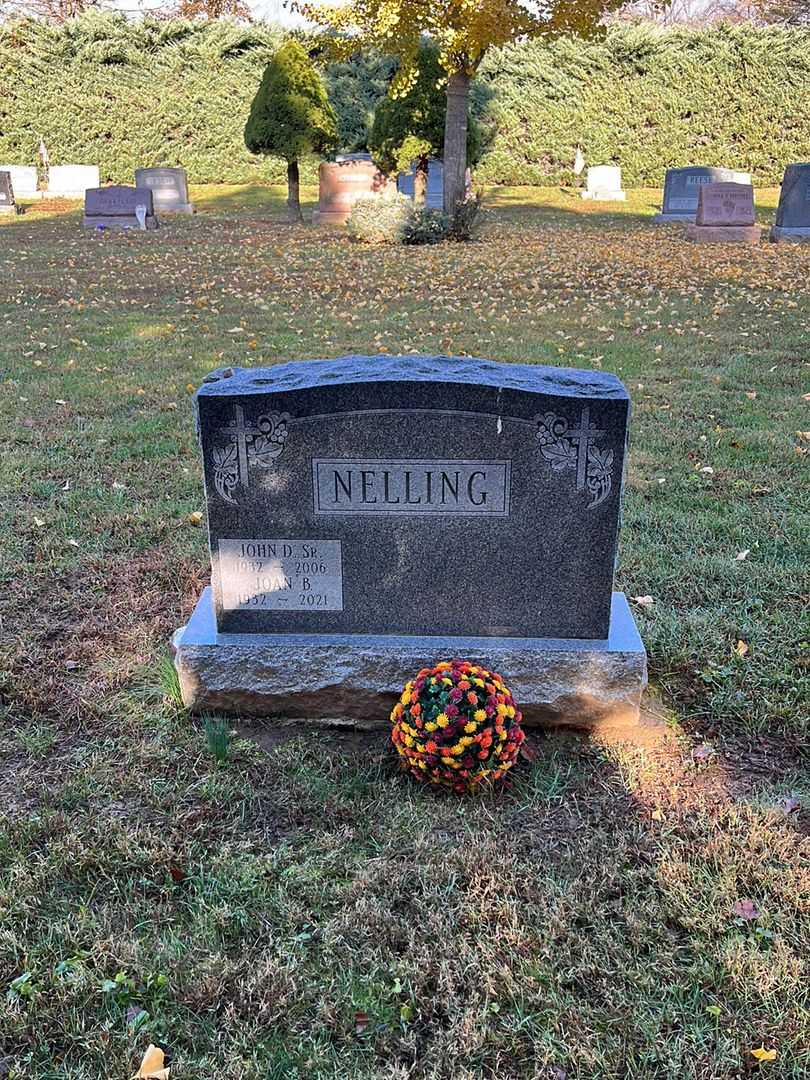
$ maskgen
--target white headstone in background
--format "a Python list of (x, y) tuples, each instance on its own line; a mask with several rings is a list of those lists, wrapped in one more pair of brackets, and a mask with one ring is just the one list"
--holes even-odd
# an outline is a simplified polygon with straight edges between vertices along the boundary
[(55, 197), (84, 198), (86, 190), (100, 187), (99, 166), (79, 165), (50, 166), (48, 177), (48, 194)]
[(587, 171), (586, 189), (581, 192), (581, 198), (600, 201), (626, 201), (626, 194), (621, 187), (621, 169), (617, 166), (603, 166), (589, 167)]
[(36, 197), (38, 176), (36, 167), (0, 164), (0, 172), (8, 172), (11, 176), (11, 180), (16, 198)]

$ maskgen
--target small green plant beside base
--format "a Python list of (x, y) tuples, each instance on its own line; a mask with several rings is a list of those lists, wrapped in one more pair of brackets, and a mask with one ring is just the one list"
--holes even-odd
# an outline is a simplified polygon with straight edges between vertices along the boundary
[(349, 235), (356, 241), (370, 244), (415, 245), (433, 244), (447, 239), (466, 241), (471, 239), (481, 205), (480, 195), (472, 195), (458, 204), (454, 218), (440, 210), (416, 207), (408, 197), (399, 193), (395, 195), (364, 198), (355, 203), (346, 225)]

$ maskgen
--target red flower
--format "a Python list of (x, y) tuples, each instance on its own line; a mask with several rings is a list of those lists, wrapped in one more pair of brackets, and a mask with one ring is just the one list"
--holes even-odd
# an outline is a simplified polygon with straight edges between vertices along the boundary
[(474, 706), (478, 704), (478, 697), (476, 693), (471, 691), (466, 694), (468, 703)]
[(459, 715), (459, 710), (457, 706), (453, 704), (448, 704), (443, 710), (448, 717), (449, 718), (455, 717)]
[(459, 688), (455, 687), (449, 691), (449, 697), (450, 701), (456, 703), (462, 700), (463, 696), (463, 692)]

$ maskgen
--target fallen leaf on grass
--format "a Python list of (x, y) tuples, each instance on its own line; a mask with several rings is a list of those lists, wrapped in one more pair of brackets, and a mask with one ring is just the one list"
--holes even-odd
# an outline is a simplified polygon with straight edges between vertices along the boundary
[(749, 650), (749, 645), (744, 640), (740, 639), (737, 642), (734, 648), (736, 655), (742, 658), (748, 654)]
[(525, 739), (521, 745), (519, 753), (522, 758), (532, 763), (538, 756), (538, 751)]
[(746, 393), (745, 391), (745, 396), (750, 400), (754, 400), (757, 396), (757, 392), (753, 391), (747, 391)]
[(169, 1067), (164, 1067), (165, 1052), (159, 1047), (149, 1044), (140, 1067), (130, 1080), (169, 1080)]
[(354, 1017), (355, 1025), (355, 1030), (357, 1034), (363, 1034), (368, 1028), (370, 1023), (370, 1019), (367, 1013), (360, 1011), (356, 1012)]
[(703, 762), (709, 759), (714, 753), (713, 748), (705, 743), (692, 750), (692, 757), (695, 762)]
[(632, 601), (641, 607), (651, 607), (654, 603), (654, 598), (650, 595), (644, 595), (642, 596), (637, 596), (631, 597)]
[(801, 802), (796, 796), (789, 796), (783, 800), (781, 807), (785, 815), (788, 815), (799, 810), (801, 806)]
[(759, 918), (760, 914), (753, 901), (749, 899), (745, 899), (736, 901), (733, 907), (733, 911), (736, 916), (746, 921), (753, 921)]
[(796, 431), (796, 435), (800, 438), (806, 441), (810, 441), (810, 431)]
[(745, 549), (737, 553), (736, 558), (735, 556), (736, 561), (745, 561), (750, 553), (750, 549)]
[(765, 1049), (763, 1045), (758, 1048), (750, 1050), (750, 1054), (758, 1061), (763, 1062), (775, 1061), (778, 1052), (774, 1049)]
[(202, 513), (199, 511), (194, 511), (188, 515), (187, 519), (188, 523), (192, 525), (197, 527), (201, 525), (203, 517)]
[(659, 808), (657, 808), (651, 812), (651, 820), (658, 822), (663, 822), (665, 819), (663, 811)]

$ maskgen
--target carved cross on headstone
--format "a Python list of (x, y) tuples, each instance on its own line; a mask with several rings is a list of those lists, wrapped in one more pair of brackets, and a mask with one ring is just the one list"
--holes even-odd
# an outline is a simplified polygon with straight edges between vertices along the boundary
[(584, 490), (585, 486), (589, 446), (605, 434), (605, 431), (597, 428), (595, 423), (590, 421), (590, 410), (587, 406), (582, 409), (580, 427), (570, 429), (565, 433), (571, 441), (578, 443), (576, 488), (577, 492)]
[(224, 428), (219, 429), (220, 433), (229, 436), (232, 443), (236, 444), (238, 459), (239, 485), (245, 491), (248, 487), (248, 439), (252, 445), (255, 434), (255, 428), (250, 422), (246, 422), (242, 406), (234, 404), (234, 420), (230, 421)]

